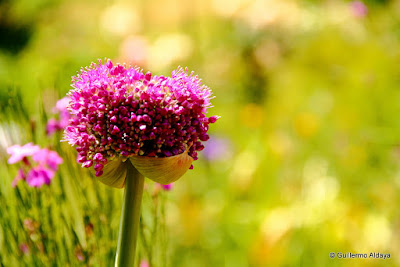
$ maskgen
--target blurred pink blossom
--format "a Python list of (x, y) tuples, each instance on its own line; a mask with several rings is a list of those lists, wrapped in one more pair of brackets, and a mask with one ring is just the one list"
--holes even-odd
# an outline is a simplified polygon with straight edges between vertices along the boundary
[(29, 186), (34, 187), (40, 187), (45, 184), (48, 185), (52, 182), (51, 181), (55, 174), (55, 172), (42, 166), (37, 166), (29, 171), (26, 176), (26, 181)]
[(29, 246), (25, 243), (21, 243), (19, 246), (19, 248), (24, 255), (25, 253), (25, 255), (29, 253), (30, 251)]
[(58, 152), (52, 151), (50, 150), (45, 148), (38, 151), (34, 154), (33, 153), (32, 159), (41, 165), (47, 165), (51, 169), (54, 171), (56, 171), (58, 167), (63, 161), (63, 159), (56, 153)]
[[(18, 162), (22, 160), (24, 165), (19, 169), (17, 174), (12, 183), (12, 187), (16, 187), (18, 182), (21, 180), (26, 180), (27, 184), (32, 187), (40, 187), (45, 184), (49, 185), (54, 177), (59, 165), (64, 161), (55, 151), (50, 150), (46, 148), (42, 149), (38, 146), (31, 143), (29, 143), (23, 146), (17, 145), (8, 148), (7, 151), (11, 156), (7, 163), (13, 164)], [(31, 156), (31, 161), (26, 157)]]
[(26, 157), (31, 156), (40, 150), (40, 147), (31, 143), (29, 143), (21, 147), (20, 145), (14, 145), (10, 147), (7, 148), (7, 153), (11, 155), (11, 156), (8, 160), (8, 164), (13, 164), (18, 162), (22, 160)]
[(58, 120), (54, 118), (52, 118), (47, 122), (46, 129), (46, 133), (47, 135), (51, 135), (56, 132), (59, 131), (63, 130), (62, 129)]
[(165, 185), (158, 183), (156, 183), (156, 188), (160, 188), (158, 190), (162, 188), (164, 191), (168, 191), (172, 190), (172, 189), (174, 185), (174, 183), (172, 183)]
[(65, 97), (57, 101), (55, 108), (53, 110), (54, 113), (58, 113), (59, 117), (59, 119), (51, 118), (47, 123), (46, 127), (46, 131), (47, 135), (51, 135), (56, 132), (64, 130), (64, 129), (68, 124), (70, 118), (70, 114), (67, 108), (69, 104), (70, 99), (69, 97)]
[(140, 267), (150, 267), (149, 263), (145, 260), (142, 260), (140, 263)]
[(57, 112), (62, 112), (66, 111), (69, 104), (70, 98), (66, 96), (67, 97), (64, 97), (57, 101), (56, 106), (54, 111), (56, 112), (59, 111)]
[(357, 17), (361, 18), (366, 16), (368, 12), (368, 9), (366, 5), (361, 1), (354, 1), (352, 2), (351, 3), (351, 9), (354, 16)]
[(229, 139), (227, 138), (222, 137), (210, 136), (210, 138), (207, 142), (207, 145), (203, 151), (205, 158), (209, 161), (227, 160), (231, 158), (233, 153), (232, 149), (232, 145)]

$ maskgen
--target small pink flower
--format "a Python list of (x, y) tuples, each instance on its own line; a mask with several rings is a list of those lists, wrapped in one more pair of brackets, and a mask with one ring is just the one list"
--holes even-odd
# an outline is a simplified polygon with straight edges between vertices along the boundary
[(166, 184), (166, 185), (159, 183), (156, 182), (154, 188), (154, 194), (158, 194), (161, 190), (164, 191), (171, 191), (173, 189), (174, 185), (174, 183)]
[(64, 129), (60, 127), (60, 125), (59, 121), (54, 118), (52, 118), (47, 122), (46, 129), (46, 133), (47, 135), (51, 135), (56, 132), (61, 130)]
[(45, 184), (49, 185), (55, 174), (55, 172), (51, 170), (39, 166), (37, 167), (32, 169), (27, 173), (26, 180), (27, 184), (32, 187), (40, 187)]
[(8, 160), (8, 164), (13, 164), (18, 162), (22, 160), (26, 157), (31, 156), (40, 150), (40, 147), (31, 143), (29, 143), (21, 147), (20, 145), (15, 145), (8, 148), (7, 149), (7, 153), (11, 155), (11, 156)]
[(166, 185), (158, 183), (156, 183), (155, 186), (156, 192), (157, 192), (161, 189), (165, 190), (163, 191), (168, 191), (172, 190), (172, 189), (174, 185), (174, 183), (166, 184)]
[(61, 99), (56, 103), (56, 110), (58, 110), (60, 119), (59, 122), (59, 126), (63, 129), (68, 125), (70, 117), (71, 117), (69, 111), (68, 112), (68, 107), (70, 100), (70, 98), (69, 97), (65, 97)]
[(53, 110), (54, 113), (58, 113), (59, 115), (59, 120), (52, 118), (49, 120), (46, 126), (46, 131), (47, 135), (50, 135), (58, 131), (62, 131), (68, 125), (70, 117), (71, 117), (69, 112), (67, 108), (69, 104), (70, 99), (69, 97), (65, 97), (57, 101), (56, 106)]
[[(20, 180), (26, 180), (27, 184), (32, 187), (40, 187), (45, 184), (49, 185), (54, 177), (59, 165), (64, 161), (56, 152), (45, 148), (41, 150), (39, 146), (34, 146), (30, 143), (23, 146), (15, 145), (7, 149), (7, 151), (11, 156), (8, 161), (10, 164), (19, 162), (19, 161), (23, 160), (24, 166), (18, 170), (18, 173), (12, 182), (12, 186), (15, 187)], [(26, 157), (31, 156), (31, 161)]]
[(51, 169), (55, 172), (58, 168), (58, 164), (59, 166), (63, 161), (63, 159), (54, 151), (53, 151), (46, 149), (41, 149), (32, 156), (32, 159), (36, 162), (37, 162), (41, 165), (46, 165)]
[(166, 191), (168, 191), (172, 190), (172, 189), (174, 185), (175, 184), (171, 183), (166, 185), (161, 184), (162, 188)]

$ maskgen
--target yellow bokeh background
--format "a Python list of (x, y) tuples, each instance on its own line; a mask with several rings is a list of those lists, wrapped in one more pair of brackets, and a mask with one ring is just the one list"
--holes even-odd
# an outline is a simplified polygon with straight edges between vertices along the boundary
[[(213, 106), (208, 115), (220, 115), (221, 119), (210, 127), (210, 140), (190, 171), (168, 193), (164, 191), (166, 246), (154, 245), (157, 257), (165, 251), (168, 262), (154, 261), (154, 266), (239, 266), (400, 266), (400, 212), (398, 208), (400, 187), (400, 67), (400, 0), (343, 1), (283, 0), (158, 0), (152, 1), (2, 0), (0, 7), (0, 203), (0, 266), (39, 266), (53, 263), (57, 266), (110, 266), (113, 262), (122, 192), (107, 188), (78, 167), (71, 173), (65, 170), (76, 165), (73, 152), (69, 152), (60, 175), (69, 182), (56, 181), (48, 188), (37, 192), (24, 186), (18, 192), (10, 186), (17, 169), (7, 165), (6, 148), (11, 144), (33, 142), (64, 151), (70, 149), (57, 141), (62, 136), (45, 137), (44, 126), (57, 100), (70, 90), (71, 77), (81, 68), (103, 58), (138, 66), (157, 75), (168, 75), (180, 65), (194, 70), (213, 91)], [(40, 223), (42, 230), (51, 232), (50, 208), (61, 214), (63, 226), (48, 238), (29, 236), (20, 224), (27, 217)], [(330, 252), (390, 254), (390, 259), (342, 259), (329, 257)], [(50, 251), (64, 250), (59, 257), (40, 251), (39, 240)], [(21, 253), (21, 241), (31, 246), (31, 254)], [(48, 194), (49, 203), (40, 202), (41, 194)], [(151, 206), (143, 209), (150, 214)], [(155, 198), (149, 193), (148, 202)]]

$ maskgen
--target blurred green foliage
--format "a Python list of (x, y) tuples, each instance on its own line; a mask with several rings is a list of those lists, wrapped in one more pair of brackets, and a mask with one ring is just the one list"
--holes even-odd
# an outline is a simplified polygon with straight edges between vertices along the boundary
[[(349, 1), (241, 0), (181, 1), (177, 0), (121, 1), (2, 0), (0, 4), (0, 226), (0, 266), (112, 266), (114, 258), (122, 196), (122, 191), (106, 187), (76, 164), (74, 151), (59, 140), (62, 136), (45, 137), (45, 126), (55, 104), (69, 89), (70, 79), (80, 68), (105, 57), (139, 66), (156, 74), (168, 74), (179, 65), (195, 70), (216, 96), (210, 113), (223, 116), (210, 130), (213, 138), (225, 141), (229, 145), (212, 147), (218, 152), (211, 158), (203, 153), (190, 172), (177, 182), (172, 192), (158, 192), (154, 184), (148, 183), (143, 209), (143, 234), (141, 238), (140, 258), (151, 258), (154, 266), (400, 266), (400, 213), (398, 208), (400, 187), (399, 148), (400, 124), (400, 72), (398, 66), (400, 58), (400, 1), (366, 1), (363, 9)], [(6, 147), (31, 141), (57, 150), (65, 158), (61, 170), (50, 186), (39, 189), (30, 188), (21, 182), (16, 189), (10, 186), (18, 168), (7, 165)], [(329, 252), (390, 253), (391, 259), (330, 259)], [(30, 249), (24, 254), (24, 244)]]

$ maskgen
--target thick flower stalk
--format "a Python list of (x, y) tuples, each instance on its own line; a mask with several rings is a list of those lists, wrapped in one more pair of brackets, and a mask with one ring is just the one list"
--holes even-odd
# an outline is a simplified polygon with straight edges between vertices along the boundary
[(69, 124), (65, 129), (64, 140), (76, 148), (78, 154), (77, 161), (87, 168), (93, 167), (96, 176), (104, 183), (117, 188), (125, 187), (116, 259), (116, 266), (134, 266), (136, 243), (140, 217), (140, 208), (145, 176), (164, 185), (172, 183), (183, 175), (191, 165), (192, 161), (197, 159), (197, 152), (204, 149), (203, 142), (209, 139), (207, 132), (210, 124), (216, 122), (218, 116), (206, 117), (207, 110), (211, 105), (212, 91), (202, 84), (199, 78), (185, 69), (179, 68), (168, 77), (154, 76), (149, 72), (145, 74), (139, 69), (113, 63), (109, 60), (104, 63), (100, 62), (80, 71), (82, 72), (73, 78), (72, 87), (69, 96), (70, 100), (68, 108), (71, 114)]

